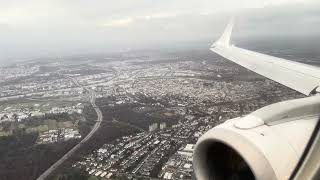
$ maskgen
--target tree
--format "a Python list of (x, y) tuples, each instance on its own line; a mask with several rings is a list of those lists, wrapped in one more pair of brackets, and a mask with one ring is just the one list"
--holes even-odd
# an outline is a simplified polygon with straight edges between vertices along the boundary
[(78, 169), (75, 169), (73, 168), (69, 171), (64, 172), (66, 173), (60, 174), (53, 179), (56, 180), (97, 180), (97, 178), (93, 179), (90, 177), (89, 179), (89, 175), (82, 170)]

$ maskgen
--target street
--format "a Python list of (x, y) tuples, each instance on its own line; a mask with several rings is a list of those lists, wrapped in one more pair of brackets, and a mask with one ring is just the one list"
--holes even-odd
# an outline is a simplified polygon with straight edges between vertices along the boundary
[(82, 87), (89, 92), (90, 102), (97, 114), (97, 120), (95, 124), (92, 129), (85, 138), (84, 138), (76, 145), (70, 150), (61, 158), (56, 162), (52, 165), (36, 179), (39, 180), (44, 180), (55, 170), (64, 162), (76, 152), (85, 142), (89, 140), (92, 136), (99, 128), (103, 119), (103, 116), (101, 111), (99, 107), (97, 107), (95, 102), (96, 100), (96, 95), (94, 91), (85, 87), (82, 86), (79, 82), (72, 78), (70, 78), (77, 86), (81, 86)]

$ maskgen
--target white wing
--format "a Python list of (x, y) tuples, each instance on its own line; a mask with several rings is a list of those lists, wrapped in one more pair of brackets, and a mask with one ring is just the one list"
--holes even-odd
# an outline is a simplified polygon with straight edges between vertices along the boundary
[(320, 84), (320, 68), (296, 62), (290, 61), (284, 59), (271, 56), (251, 51), (234, 46), (230, 44), (230, 39), (232, 32), (233, 24), (233, 20), (231, 20), (221, 38), (212, 45), (210, 49), (223, 57), (236, 63), (250, 70), (275, 81), (299, 92), (308, 95), (314, 93)]

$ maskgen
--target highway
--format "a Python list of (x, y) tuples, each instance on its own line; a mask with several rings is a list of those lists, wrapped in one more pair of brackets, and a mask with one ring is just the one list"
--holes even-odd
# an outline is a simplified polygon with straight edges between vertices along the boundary
[(103, 119), (103, 116), (101, 111), (99, 107), (97, 106), (96, 105), (96, 95), (94, 91), (83, 86), (76, 80), (70, 77), (69, 77), (76, 85), (82, 87), (89, 92), (90, 102), (97, 114), (97, 120), (91, 131), (88, 133), (86, 137), (81, 140), (81, 141), (65, 154), (65, 155), (52, 165), (44, 172), (36, 179), (38, 180), (44, 180), (64, 162), (69, 158), (84, 144), (88, 141), (99, 128)]

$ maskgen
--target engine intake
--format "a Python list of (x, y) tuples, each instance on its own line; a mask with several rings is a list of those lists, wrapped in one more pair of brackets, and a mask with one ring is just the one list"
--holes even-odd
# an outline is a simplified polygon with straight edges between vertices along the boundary
[(198, 180), (224, 179), (248, 179), (271, 180), (276, 179), (280, 180), (289, 178), (299, 159), (309, 139), (318, 120), (320, 109), (319, 96), (314, 96), (272, 104), (256, 111), (244, 117), (232, 119), (210, 130), (200, 137), (195, 147), (193, 159), (193, 164), (195, 175)]
[(255, 178), (253, 173), (246, 161), (243, 158), (237, 151), (227, 145), (220, 142), (210, 142), (206, 144), (205, 145), (206, 151), (205, 155), (207, 167), (208, 167), (208, 171), (210, 179), (222, 180), (229, 179), (239, 179), (254, 180)]

